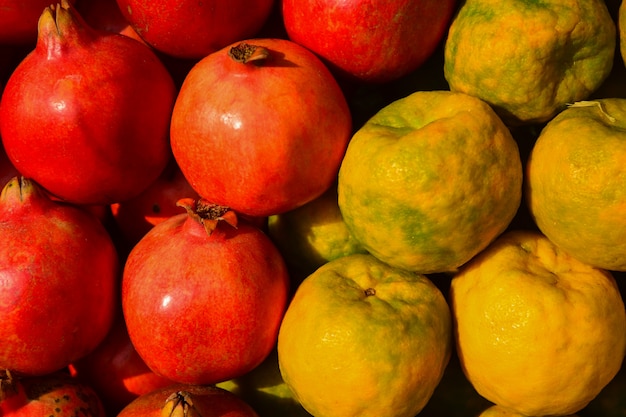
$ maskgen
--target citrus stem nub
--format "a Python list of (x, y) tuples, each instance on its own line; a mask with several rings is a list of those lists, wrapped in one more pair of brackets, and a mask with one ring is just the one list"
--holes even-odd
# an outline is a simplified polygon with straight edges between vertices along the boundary
[(370, 287), (364, 291), (365, 295), (369, 297), (369, 296), (373, 296), (376, 295), (376, 291), (375, 289)]
[(616, 121), (616, 119), (607, 112), (604, 107), (600, 101), (579, 101), (566, 105), (570, 108), (575, 107), (573, 108), (580, 107), (594, 107), (594, 106), (598, 107), (602, 114), (612, 123)]

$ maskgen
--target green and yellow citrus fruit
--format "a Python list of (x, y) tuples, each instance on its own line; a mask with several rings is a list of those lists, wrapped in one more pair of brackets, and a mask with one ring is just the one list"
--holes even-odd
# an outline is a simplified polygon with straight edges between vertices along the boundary
[(298, 208), (288, 212), (268, 217), (268, 233), (290, 265), (310, 273), (327, 262), (340, 257), (356, 253), (367, 253), (361, 245), (350, 233), (342, 217), (337, 200), (337, 190), (335, 184), (318, 198)]
[(626, 99), (600, 99), (596, 101), (579, 103), (561, 112), (544, 127), (531, 150), (526, 169), (525, 195), (531, 215), (541, 231), (558, 246), (583, 262), (602, 268), (617, 271), (626, 271)]
[(626, 351), (626, 311), (616, 282), (611, 273), (582, 263), (557, 247), (540, 232), (515, 230), (504, 234), (465, 266), (453, 277), (450, 287), (450, 300), (455, 326), (456, 350), (465, 374), (478, 393), (495, 404), (526, 416), (559, 416), (578, 412), (597, 396), (619, 371)]
[(451, 317), (448, 305), (442, 293), (427, 277), (389, 266), (368, 254), (356, 254), (339, 258), (323, 265), (300, 284), (286, 312), (278, 337), (278, 359), (282, 377), (304, 408), (315, 417), (413, 417), (426, 405), (443, 375), (451, 355), (452, 343)]
[(536, 1), (506, 0), (466, 0), (461, 6), (452, 22), (445, 45), (444, 73), (451, 90), (474, 95), (491, 104), (506, 122), (512, 124), (537, 123), (548, 121), (568, 103), (583, 100), (599, 87), (611, 71), (616, 45), (616, 26), (603, 0), (558, 0)]
[(347, 149), (338, 177), (338, 201), (342, 216), (351, 233), (368, 252), (390, 265), (421, 273), (431, 273), (452, 271), (472, 258), (506, 229), (518, 210), (521, 200), (523, 171), (518, 147), (509, 130), (486, 103), (469, 95), (444, 91), (420, 91), (398, 100), (383, 108), (355, 133)]

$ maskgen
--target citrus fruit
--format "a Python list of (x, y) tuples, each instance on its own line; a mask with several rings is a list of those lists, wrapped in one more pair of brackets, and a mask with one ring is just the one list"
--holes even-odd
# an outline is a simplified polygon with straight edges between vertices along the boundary
[(626, 63), (626, 2), (621, 0), (617, 16), (619, 43), (620, 50), (620, 54), (622, 58), (622, 62)]
[(531, 150), (526, 168), (525, 197), (531, 214), (540, 230), (555, 244), (582, 261), (597, 267), (617, 271), (626, 270), (626, 155), (626, 99), (598, 99), (600, 100), (579, 103), (561, 112), (544, 127)]
[(273, 215), (268, 218), (268, 233), (283, 255), (288, 264), (299, 268), (310, 273), (322, 265), (331, 260), (354, 253), (367, 253), (361, 245), (350, 233), (341, 215), (337, 201), (337, 191), (336, 186), (331, 186), (323, 195), (300, 207), (282, 214)]
[(468, 261), (504, 231), (517, 212), (521, 201), (523, 171), (518, 147), (509, 130), (491, 108), (480, 99), (464, 94), (440, 90), (416, 92), (395, 101), (380, 110), (353, 135), (341, 165), (338, 178), (338, 202), (342, 216), (351, 233), (370, 254), (393, 266), (425, 274), (451, 271)]
[(299, 417), (312, 417), (294, 397), (290, 389), (283, 380), (279, 369), (277, 352), (275, 348), (264, 362), (250, 372), (237, 378), (218, 383), (217, 387), (225, 389), (237, 395), (254, 408), (259, 417), (274, 417), (278, 416)]
[(538, 231), (511, 230), (502, 235), (484, 251), (463, 267), (452, 279), (449, 294), (454, 323), (457, 352), (466, 376), (478, 393), (493, 403), (526, 416), (568, 415), (580, 411), (613, 379), (620, 369), (626, 350), (626, 312), (616, 281), (610, 272), (583, 263), (564, 252)]
[(585, 99), (600, 86), (611, 70), (616, 46), (616, 27), (603, 0), (550, 0), (541, 2), (513, 0), (468, 0), (463, 3), (451, 24), (445, 46), (444, 73), (451, 90), (474, 95), (490, 103), (508, 124), (542, 123), (548, 120), (569, 103)]
[[(498, 405), (493, 405), (481, 412), (478, 417), (527, 417), (527, 416), (511, 410), (505, 408)], [(566, 417), (578, 417), (577, 415), (573, 414)]]
[(441, 379), (451, 354), (452, 342), (451, 318), (449, 308), (442, 293), (426, 276), (392, 267), (367, 254), (354, 254), (328, 262), (304, 279), (297, 289), (281, 325), (277, 346), (280, 373), (295, 397), (309, 413), (317, 417), (413, 417), (425, 406)]

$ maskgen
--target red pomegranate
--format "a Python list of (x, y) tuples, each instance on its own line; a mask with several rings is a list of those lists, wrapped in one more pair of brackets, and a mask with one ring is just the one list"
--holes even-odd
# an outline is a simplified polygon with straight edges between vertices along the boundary
[(105, 405), (105, 409), (112, 415), (116, 415), (119, 411), (139, 396), (164, 387), (171, 385), (172, 381), (154, 374), (146, 365), (136, 351), (129, 338), (123, 318), (119, 317), (102, 343), (91, 353), (70, 365), (71, 374), (93, 388)]
[(0, 247), (0, 338), (2, 345), (0, 352), (0, 369), (7, 369), (17, 374), (42, 375), (67, 367), (70, 363), (90, 353), (104, 339), (112, 324), (118, 299), (118, 287), (120, 276), (119, 259), (110, 236), (99, 220), (86, 210), (67, 204), (53, 201), (31, 180), (16, 177), (7, 183), (0, 195), (0, 234), (5, 243)]
[(60, 416), (104, 417), (106, 416), (102, 401), (91, 387), (73, 378), (65, 372), (60, 371), (50, 374), (32, 377), (16, 378), (5, 370), (0, 377), (0, 415), (4, 417), (37, 417)]
[(139, 397), (129, 404), (119, 413), (116, 417), (162, 417), (167, 416), (178, 417), (258, 417), (257, 413), (245, 402), (234, 394), (226, 390), (213, 386), (205, 386), (182, 384), (172, 384), (171, 386), (155, 390)]
[(145, 190), (137, 196), (131, 199), (111, 205), (111, 212), (125, 242), (132, 247), (154, 226), (172, 216), (185, 211), (176, 205), (177, 201), (184, 198), (198, 198), (197, 194), (191, 187), (173, 159), (159, 177)]
[[(37, 23), (42, 11), (52, 3), (52, 0), (0, 0), (0, 45), (20, 45), (34, 43), (37, 37)], [(75, 3), (75, 0), (70, 0), (71, 4)]]
[(155, 226), (137, 243), (128, 256), (123, 273), (122, 290), (122, 306), (129, 336), (138, 353), (155, 373), (176, 382), (192, 384), (209, 384), (230, 379), (244, 374), (256, 367), (267, 357), (275, 345), (279, 327), (286, 307), (289, 289), (289, 278), (283, 258), (266, 234), (246, 222), (237, 220), (233, 212), (200, 199), (179, 202), (188, 212), (177, 215)]
[(105, 31), (98, 31), (88, 26), (72, 6), (64, 0), (60, 5), (51, 5), (44, 10), (39, 21), (39, 34), (36, 48), (21, 61), (8, 80), (0, 104), (0, 133), (7, 155), (22, 175), (33, 179), (57, 197), (76, 204), (109, 204), (131, 198), (140, 193), (159, 176), (171, 157), (169, 145), (169, 124), (176, 91), (171, 75), (149, 47), (126, 36)]
[(294, 209), (320, 196), (334, 181), (351, 135), (352, 123), (350, 112), (343, 92), (329, 71), (317, 57), (296, 43), (281, 39), (257, 39), (229, 46), (204, 58), (189, 71), (175, 103), (171, 123), (171, 144), (174, 157), (191, 186), (205, 199), (229, 207), (238, 213), (261, 217), (277, 214)]
[(137, 33), (151, 46), (162, 53), (179, 58), (199, 59), (233, 42), (254, 36), (263, 26), (271, 11), (275, 0), (231, 0), (227, 2), (218, 0), (195, 1), (191, 0), (162, 1), (142, 0), (117, 0), (120, 9)]
[(94, 28), (122, 34), (142, 42), (145, 42), (130, 25), (120, 10), (116, 0), (91, 0), (87, 1), (79, 1), (76, 5), (76, 9), (88, 24)]

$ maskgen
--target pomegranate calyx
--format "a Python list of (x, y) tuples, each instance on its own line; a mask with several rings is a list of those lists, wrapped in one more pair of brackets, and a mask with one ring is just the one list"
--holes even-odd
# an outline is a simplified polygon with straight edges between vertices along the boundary
[(190, 393), (185, 391), (177, 391), (169, 396), (166, 400), (165, 405), (161, 412), (161, 417), (201, 417), (201, 415), (194, 406)]
[(266, 60), (270, 55), (269, 51), (266, 48), (256, 45), (249, 44), (245, 42), (242, 42), (230, 48), (228, 52), (229, 57), (233, 59), (234, 61), (246, 64), (250, 62), (256, 63), (260, 63)]
[(92, 37), (93, 29), (87, 25), (80, 15), (76, 12), (71, 3), (67, 0), (61, 0), (60, 2), (54, 3), (44, 9), (38, 20), (38, 32), (37, 45), (46, 52), (48, 59), (65, 55), (65, 51), (70, 47), (76, 44), (88, 42)]
[(232, 227), (237, 228), (238, 220), (236, 213), (228, 207), (208, 202), (204, 199), (201, 198), (197, 200), (190, 198), (185, 198), (177, 201), (176, 205), (185, 209), (190, 217), (191, 217), (202, 225), (209, 236), (212, 233), (220, 222), (224, 222)]

